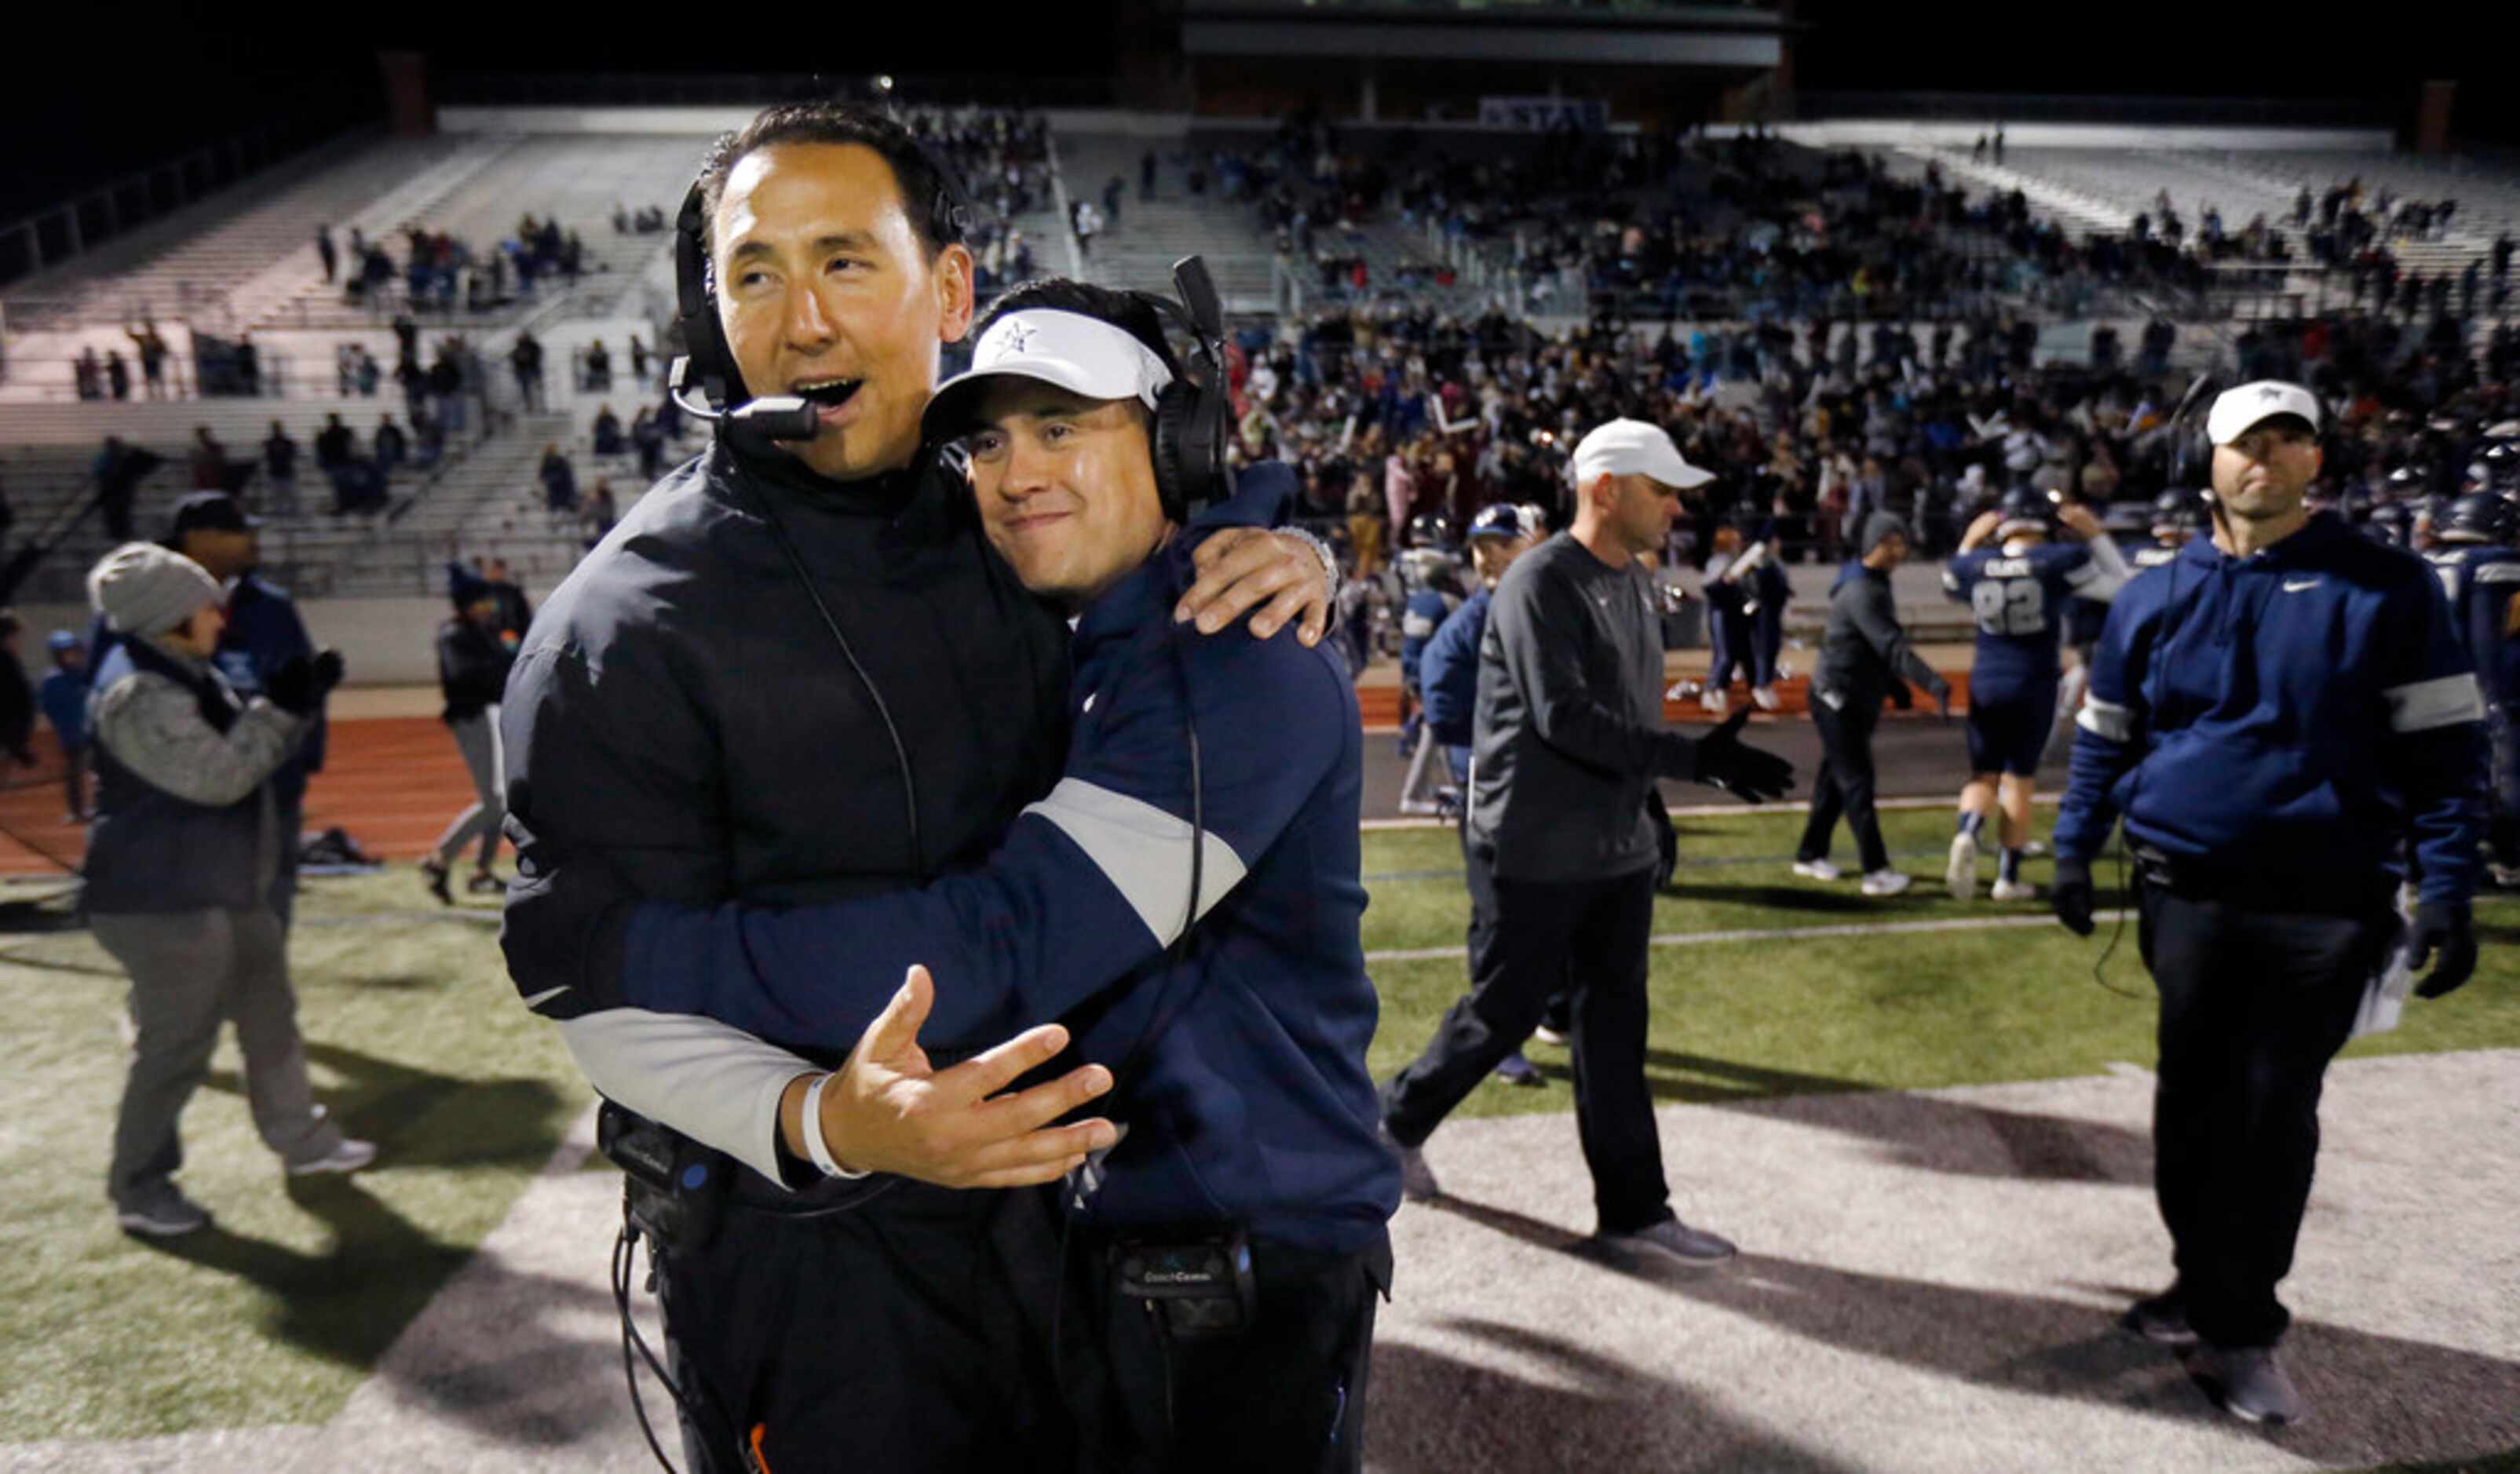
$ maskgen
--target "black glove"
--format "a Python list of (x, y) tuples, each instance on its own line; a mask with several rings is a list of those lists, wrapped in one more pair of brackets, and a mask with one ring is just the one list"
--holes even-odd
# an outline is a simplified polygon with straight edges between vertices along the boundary
[(1788, 761), (1775, 754), (1740, 742), (1738, 735), (1750, 712), (1746, 705), (1696, 743), (1693, 781), (1729, 791), (1749, 802), (1762, 802), (1780, 797), (1793, 786), (1793, 769)]
[(2473, 933), (2470, 910), (2465, 903), (2425, 903), (2418, 906), (2408, 938), (2409, 969), (2421, 972), (2430, 961), (2433, 965), (2415, 989), (2416, 996), (2429, 1000), (2448, 995), (2469, 980), (2478, 960), (2478, 947)]
[(2087, 937), (2093, 933), (2094, 889), (2089, 864), (2084, 861), (2060, 856), (2055, 860), (2051, 889), (2051, 908), (2061, 923), (2076, 935)]
[(299, 718), (311, 715), (344, 674), (344, 661), (338, 650), (328, 648), (311, 658), (302, 654), (292, 656), (264, 681), (264, 693), (275, 707)]
[(1952, 688), (1948, 682), (1940, 682), (1933, 690), (1937, 718), (1948, 724), (1952, 713), (1951, 701)]
[(1887, 694), (1890, 704), (1894, 709), (1905, 711), (1912, 709), (1913, 703), (1913, 692), (1907, 682), (1894, 679), (1889, 685)]

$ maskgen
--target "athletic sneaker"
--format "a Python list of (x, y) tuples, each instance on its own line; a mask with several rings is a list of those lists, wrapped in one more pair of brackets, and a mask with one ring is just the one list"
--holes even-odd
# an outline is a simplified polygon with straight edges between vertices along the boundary
[(2036, 898), (2037, 892), (2035, 885), (2024, 881), (1999, 879), (1991, 887), (1991, 898), (1999, 902), (2028, 901)]
[(2154, 1344), (2182, 1348), (2196, 1346), (2198, 1337), (2188, 1322), (2181, 1288), (2175, 1283), (2169, 1290), (2134, 1302), (2117, 1322), (2120, 1328)]
[(345, 1138), (334, 1148), (323, 1156), (287, 1163), (286, 1172), (292, 1176), (354, 1173), (370, 1165), (377, 1157), (378, 1149), (373, 1142)]
[(2189, 1375), (2221, 1409), (2247, 1422), (2280, 1426), (2302, 1422), (2308, 1409), (2300, 1394), (2276, 1360), (2273, 1347), (2222, 1348), (2200, 1342), (2187, 1352), (2182, 1362)]
[(431, 858), (423, 860), (420, 865), (428, 890), (443, 905), (451, 906), (455, 903), (450, 888), (450, 871), (446, 865)]
[(1824, 859), (1807, 861), (1799, 860), (1792, 864), (1792, 874), (1822, 881), (1833, 881), (1841, 878), (1842, 871), (1832, 863)]
[(1912, 882), (1911, 876), (1890, 868), (1865, 873), (1861, 883), (1861, 893), (1868, 897), (1885, 897), (1898, 895), (1909, 889)]
[(1775, 712), (1780, 709), (1780, 701), (1773, 686), (1754, 687), (1751, 693), (1755, 703), (1762, 711)]
[(1947, 868), (1947, 880), (1952, 898), (1965, 902), (1974, 899), (1979, 849), (1975, 836), (1967, 833), (1958, 833), (1952, 841)]
[(1528, 1088), (1541, 1088), (1547, 1085), (1546, 1077), (1517, 1050), (1509, 1054), (1495, 1067), (1492, 1073), (1507, 1084)]
[(476, 871), (467, 881), (467, 893), (474, 895), (495, 894), (504, 896), (509, 888), (507, 880), (492, 871)]
[(1604, 1247), (1642, 1259), (1666, 1261), (1688, 1266), (1704, 1266), (1733, 1257), (1738, 1251), (1733, 1243), (1718, 1234), (1691, 1228), (1673, 1218), (1632, 1233), (1598, 1233), (1596, 1241)]
[(171, 1182), (162, 1179), (136, 1190), (128, 1200), (116, 1205), (116, 1222), (125, 1231), (159, 1237), (170, 1237), (194, 1232), (209, 1225), (210, 1215), (185, 1197)]
[(2506, 889), (2520, 888), (2520, 867), (2489, 864), (2489, 871), (2496, 886)]
[(1403, 1144), (1390, 1135), (1386, 1126), (1378, 1126), (1377, 1135), (1397, 1155), (1402, 1171), (1404, 1199), (1414, 1202), (1429, 1202), (1441, 1197), (1440, 1185), (1425, 1159), (1421, 1148)]
[(1710, 688), (1701, 693), (1700, 701), (1702, 709), (1719, 718), (1726, 716), (1729, 709), (1729, 698), (1725, 692)]
[(1540, 1042), (1554, 1047), (1565, 1048), (1570, 1043), (1565, 1031), (1544, 1023), (1534, 1030), (1534, 1038)]

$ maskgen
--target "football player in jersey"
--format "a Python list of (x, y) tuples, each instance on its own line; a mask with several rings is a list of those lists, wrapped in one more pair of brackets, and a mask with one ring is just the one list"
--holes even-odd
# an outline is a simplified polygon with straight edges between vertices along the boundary
[(1429, 640), (1462, 603), (1461, 572), (1452, 548), (1450, 522), (1432, 514), (1422, 514), (1412, 522), (1413, 546), (1399, 555), (1398, 565), (1407, 592), (1401, 613), (1400, 664), (1402, 707), (1399, 754), (1410, 761), (1398, 808), (1403, 815), (1430, 815), (1440, 810), (1431, 789), (1439, 778), (1434, 739), (1423, 722), (1422, 654)]
[[(1962, 790), (1946, 877), (1955, 899), (1973, 899), (1984, 825), (2001, 803), (2002, 860), (1993, 898), (2002, 901), (2028, 900), (2036, 891), (2019, 877), (2019, 868), (2028, 839), (2035, 776), (2053, 722), (2061, 676), (2060, 636), (2070, 599), (2112, 600), (2131, 573), (2124, 558), (2087, 507), (2058, 507), (2051, 494), (2016, 487), (1971, 524), (1943, 576), (1947, 594), (1971, 606), (1976, 635), (1965, 727), (1972, 776)], [(2074, 542), (2054, 542), (2051, 532), (2059, 525), (2073, 534)]]
[(2425, 556), (2444, 585), (2454, 626), (2474, 662), (2484, 700), (2492, 756), (2492, 801), (2489, 836), (2492, 874), (2499, 886), (2520, 885), (2520, 738), (2515, 738), (2514, 720), (2520, 717), (2520, 553), (2511, 548), (2515, 531), (2520, 531), (2520, 508), (2497, 492), (2479, 490), (2456, 497), (2435, 528), (2438, 547)]
[(2154, 543), (2136, 552), (2130, 562), (2137, 571), (2165, 564), (2175, 559), (2179, 551), (2204, 526), (2206, 514), (2201, 494), (2193, 491), (2170, 490), (2155, 498), (2149, 530)]

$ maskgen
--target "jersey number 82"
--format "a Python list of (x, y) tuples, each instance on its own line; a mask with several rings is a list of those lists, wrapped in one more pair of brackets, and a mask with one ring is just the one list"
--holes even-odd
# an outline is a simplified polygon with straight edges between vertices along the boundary
[(1981, 580), (1972, 587), (1971, 600), (1976, 625), (1986, 634), (1998, 636), (2023, 636), (2043, 633), (2047, 625), (2045, 592), (2037, 579), (2022, 578), (2003, 580)]

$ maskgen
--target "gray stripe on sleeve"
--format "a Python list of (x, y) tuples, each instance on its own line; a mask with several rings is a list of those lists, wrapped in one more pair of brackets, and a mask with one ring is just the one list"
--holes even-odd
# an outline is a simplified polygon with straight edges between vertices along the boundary
[[(1190, 824), (1140, 799), (1073, 778), (1065, 778), (1046, 798), (1023, 811), (1049, 820), (1080, 847), (1131, 906), (1159, 945), (1168, 946), (1182, 934), (1190, 902)], [(1247, 869), (1228, 844), (1211, 832), (1201, 835), (1203, 862), (1198, 902), (1201, 916), (1244, 878)]]

